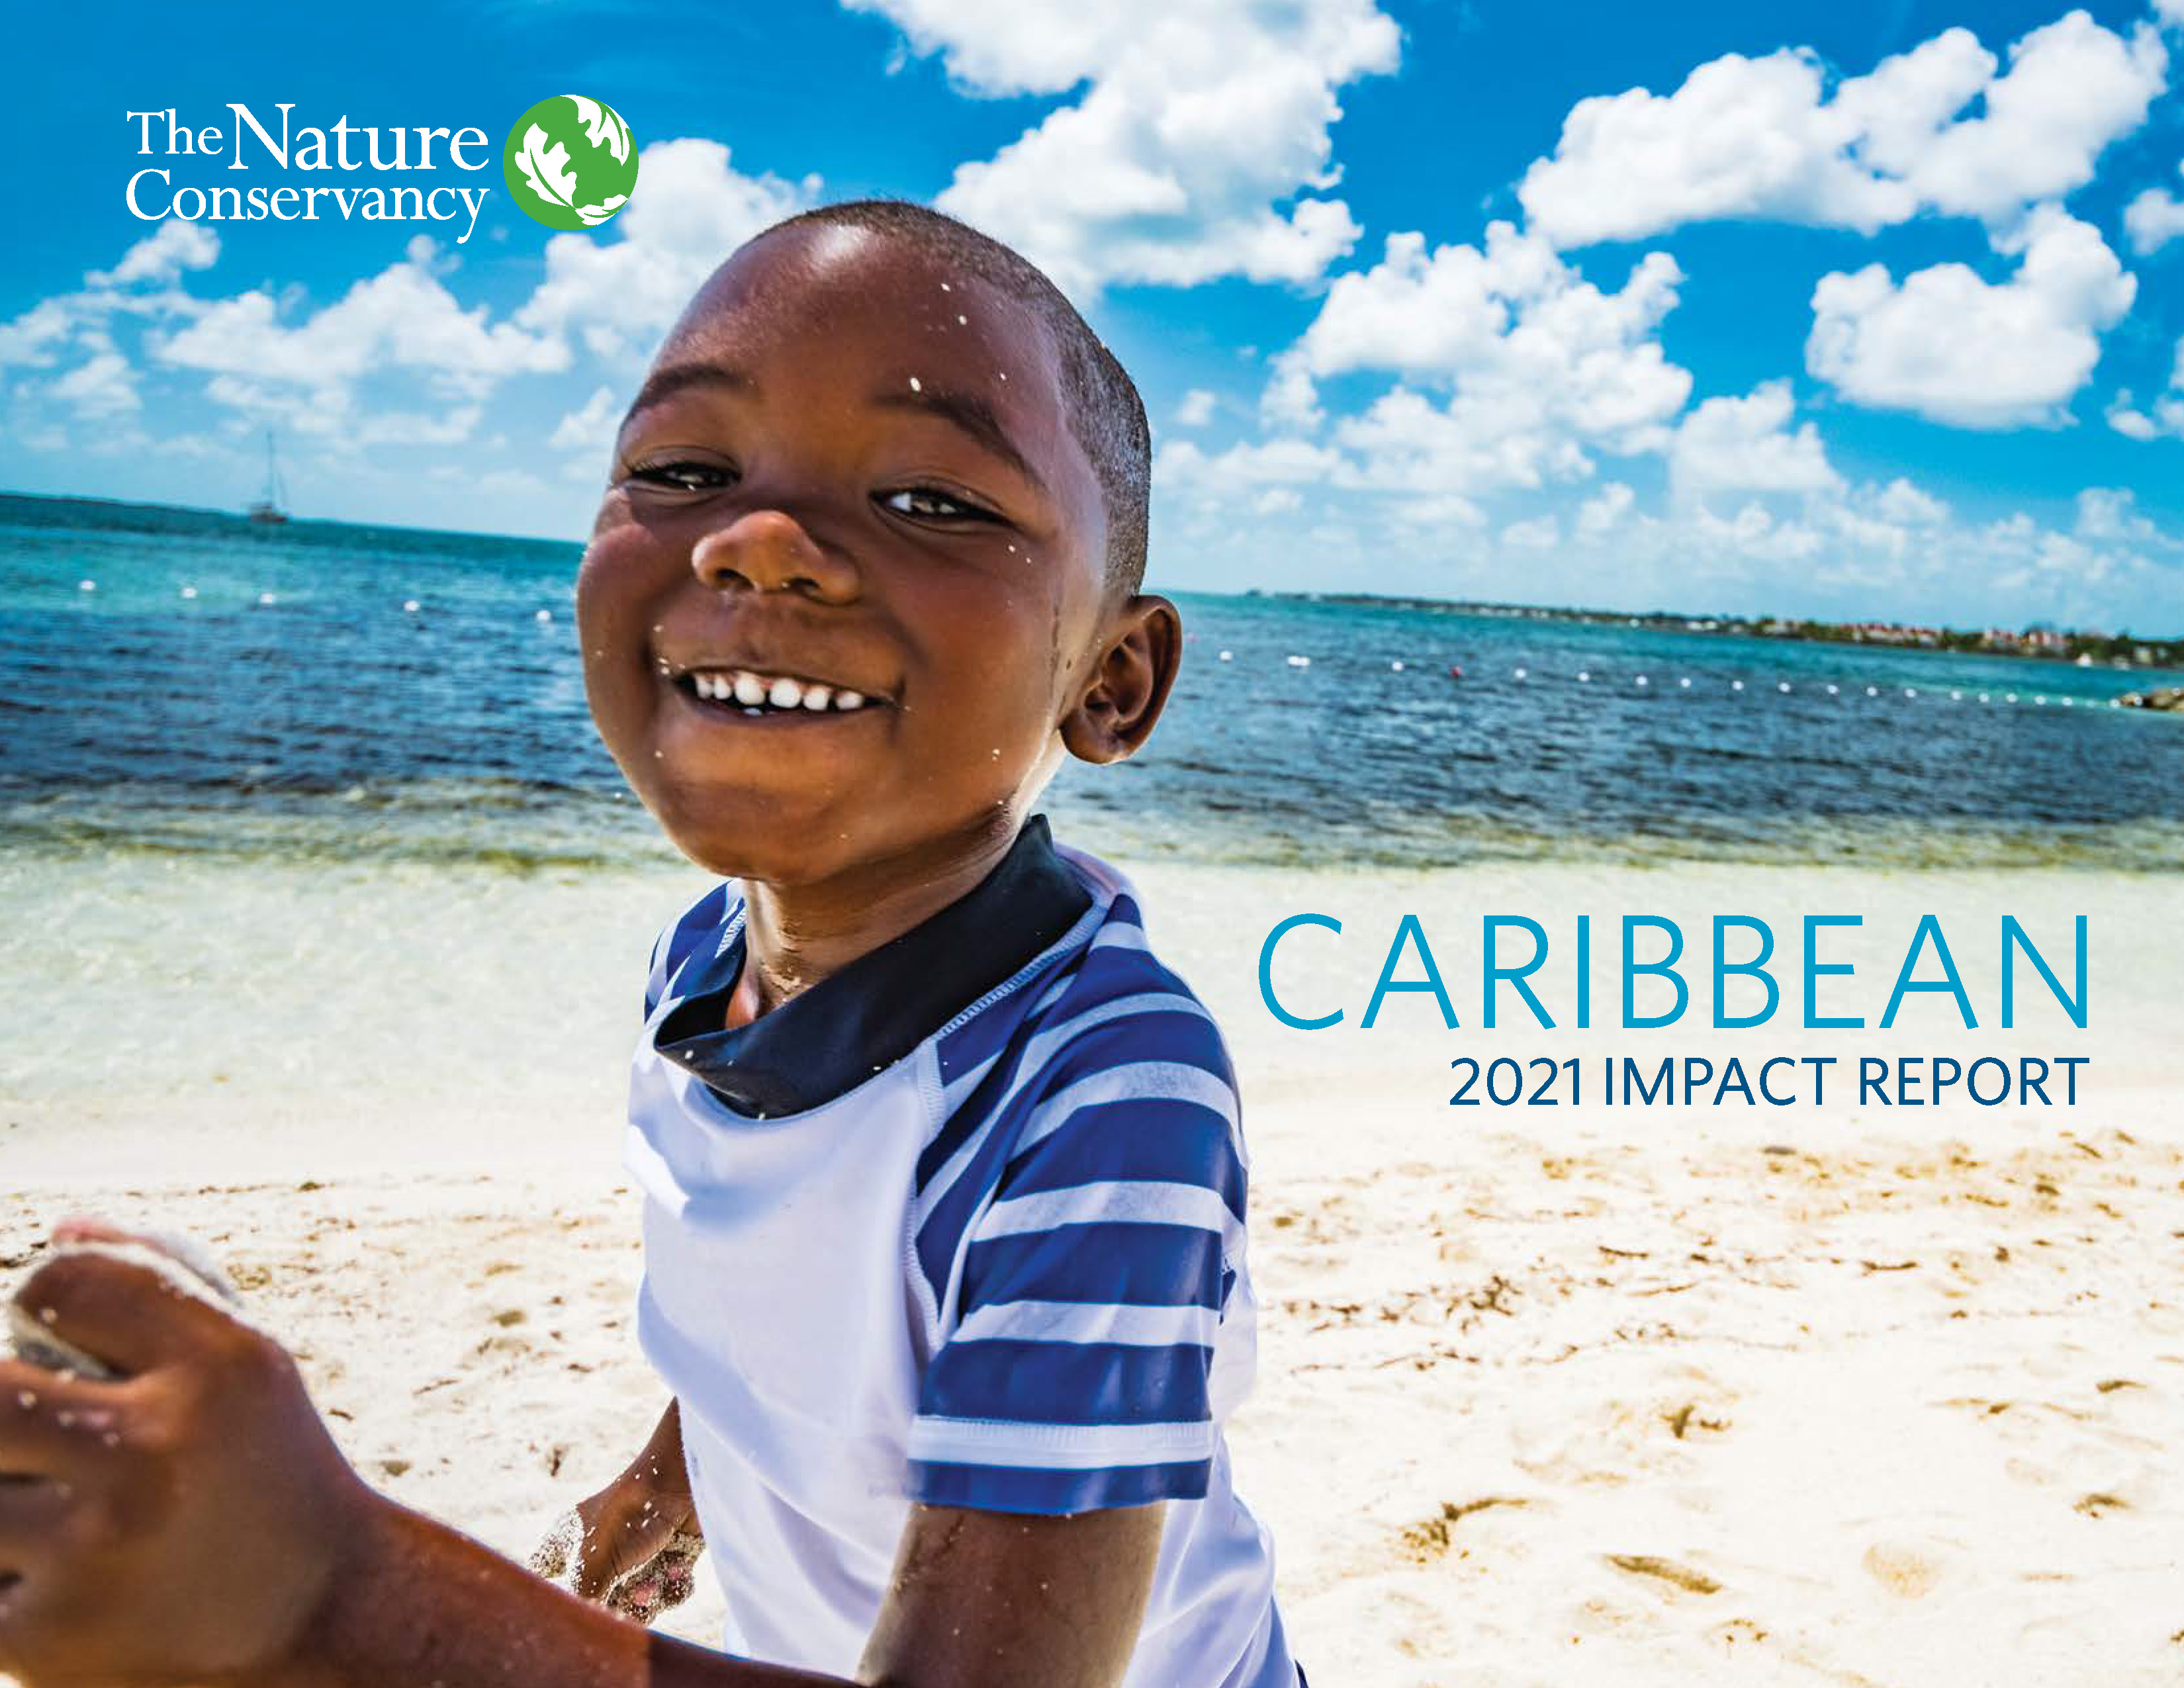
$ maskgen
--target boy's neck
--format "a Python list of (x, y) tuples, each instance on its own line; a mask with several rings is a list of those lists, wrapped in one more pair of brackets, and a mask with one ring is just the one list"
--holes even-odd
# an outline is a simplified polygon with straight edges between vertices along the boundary
[(1011, 814), (1000, 824), (926, 841), (910, 852), (859, 866), (823, 882), (784, 885), (745, 880), (744, 963), (729, 1005), (727, 1023), (731, 1027), (749, 1022), (928, 920), (974, 890), (1007, 855), (1022, 827), (1022, 814)]

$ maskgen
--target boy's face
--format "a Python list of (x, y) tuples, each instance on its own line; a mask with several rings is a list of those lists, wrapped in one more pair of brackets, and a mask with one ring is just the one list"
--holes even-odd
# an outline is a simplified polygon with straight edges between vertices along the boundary
[(1078, 749), (1088, 692), (1098, 701), (1117, 620), (1104, 585), (1105, 518), (1098, 481), (1068, 425), (1048, 332), (1024, 307), (904, 242), (855, 228), (805, 226), (746, 247), (706, 284), (669, 337), (617, 440), (616, 467), (580, 573), (577, 608), (590, 702), (599, 732), (633, 787), (685, 853), (712, 871), (778, 884), (811, 882), (1011, 829), (1070, 742)]

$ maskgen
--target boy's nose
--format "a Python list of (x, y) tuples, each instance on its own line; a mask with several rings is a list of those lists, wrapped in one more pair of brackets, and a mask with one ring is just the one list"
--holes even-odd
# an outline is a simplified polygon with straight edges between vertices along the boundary
[(751, 589), (793, 591), (821, 602), (847, 602), (856, 597), (861, 582), (855, 564), (821, 546), (794, 516), (777, 509), (745, 511), (730, 524), (705, 535), (693, 549), (692, 568), (701, 582), (719, 590)]

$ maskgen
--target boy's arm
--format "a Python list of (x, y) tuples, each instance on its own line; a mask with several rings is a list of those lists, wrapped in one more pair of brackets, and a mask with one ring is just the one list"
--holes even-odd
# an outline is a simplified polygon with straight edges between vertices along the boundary
[[(127, 1262), (87, 1254), (58, 1258), (34, 1276), (18, 1300), (57, 1335), (118, 1364), (126, 1380), (104, 1383), (0, 1361), (0, 1664), (31, 1685), (95, 1680), (120, 1688), (184, 1680), (239, 1688), (352, 1688), (434, 1681), (455, 1688), (813, 1688), (837, 1680), (724, 1657), (652, 1635), (554, 1588), (454, 1531), (396, 1506), (364, 1484), (336, 1449), (287, 1355), (269, 1339)], [(916, 1509), (859, 1678), (894, 1688), (1100, 1688), (1117, 1681), (1132, 1651), (1159, 1543), (1158, 1507), (1043, 1518), (934, 1507)]]
[[(645, 1565), (678, 1535), (701, 1537), (682, 1444), (679, 1401), (671, 1397), (659, 1422), (641, 1451), (605, 1486), (578, 1503), (574, 1511), (581, 1532), (572, 1548), (571, 1579), (565, 1585), (586, 1599), (602, 1600), (624, 1574)], [(560, 1574), (534, 1554), (532, 1566), (549, 1576)]]
[(863, 1684), (977, 1684), (981, 1688), (1103, 1688), (1121, 1681), (1136, 1644), (1161, 1540), (1164, 1507), (1155, 1504), (1056, 1516), (1022, 1515), (939, 1507), (915, 1506), (899, 1546), (889, 1596), (867, 1643), (857, 1680)]
[[(253, 1688), (359, 1688), (393, 1681), (435, 1682), (458, 1688), (845, 1688), (844, 1680), (731, 1658), (652, 1633), (570, 1600), (455, 1532), (384, 1502), (369, 1547), (289, 1664), (251, 1681)], [(1056, 1518), (1031, 1518), (945, 1508), (916, 1508), (900, 1545), (890, 1591), (855, 1681), (896, 1688), (1107, 1688), (1121, 1680), (1134, 1645), (1160, 1540), (1162, 1508), (1152, 1507)]]

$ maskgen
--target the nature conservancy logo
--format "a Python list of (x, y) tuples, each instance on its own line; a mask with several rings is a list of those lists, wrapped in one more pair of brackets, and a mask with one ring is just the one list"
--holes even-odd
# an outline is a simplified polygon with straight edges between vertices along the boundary
[(504, 171), (514, 201), (527, 215), (551, 228), (578, 231), (609, 221), (626, 204), (637, 181), (638, 162), (630, 131), (618, 113), (603, 102), (580, 95), (566, 95), (543, 100), (526, 111), (511, 128), (503, 148)]
[[(457, 245), (470, 240), (491, 189), (471, 181), (493, 165), (489, 136), (476, 126), (359, 127), (343, 114), (329, 125), (300, 121), (294, 103), (282, 101), (264, 117), (244, 103), (229, 103), (222, 123), (187, 124), (176, 109), (126, 112), (137, 156), (159, 160), (134, 170), (123, 191), (128, 212), (142, 220), (273, 221), (363, 220), (445, 225)], [(582, 230), (605, 222), (626, 203), (636, 181), (638, 162), (627, 125), (604, 103), (579, 95), (541, 101), (519, 118), (503, 150), (504, 171), (516, 203), (537, 221), (557, 229)], [(230, 173), (255, 171), (261, 180), (237, 179)]]

